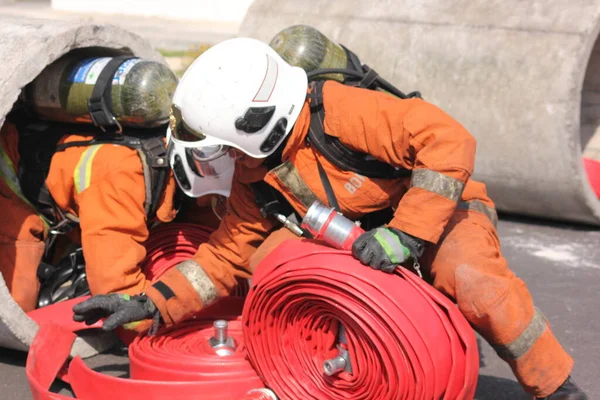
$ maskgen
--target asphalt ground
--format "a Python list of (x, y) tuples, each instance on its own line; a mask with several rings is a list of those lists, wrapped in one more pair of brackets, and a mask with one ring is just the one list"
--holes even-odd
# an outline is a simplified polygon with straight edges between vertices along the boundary
[[(576, 382), (585, 389), (592, 400), (600, 398), (600, 339), (600, 230), (587, 227), (548, 223), (514, 218), (503, 218), (498, 224), (504, 254), (514, 272), (527, 283), (537, 306), (543, 311), (560, 341), (576, 360), (573, 376)], [(479, 338), (481, 368), (476, 399), (503, 400), (531, 400), (530, 396), (523, 392), (507, 365), (499, 359), (487, 343)], [(26, 355), (20, 352), (0, 349), (0, 400), (19, 400), (32, 398), (24, 370)], [(86, 360), (87, 364), (98, 371), (121, 377), (128, 377), (126, 352), (116, 348), (112, 352)], [(72, 395), (68, 385), (56, 381), (52, 389), (64, 395)]]

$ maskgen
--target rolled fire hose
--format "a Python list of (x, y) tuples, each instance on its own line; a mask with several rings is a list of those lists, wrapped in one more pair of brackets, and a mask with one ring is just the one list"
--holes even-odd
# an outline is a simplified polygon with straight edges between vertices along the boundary
[[(129, 348), (131, 379), (121, 379), (98, 373), (88, 368), (80, 357), (71, 362), (67, 373), (61, 370), (73, 341), (57, 341), (67, 349), (56, 348), (46, 336), (51, 334), (70, 337), (70, 327), (51, 324), (52, 318), (42, 318), (39, 323), (43, 328), (34, 341), (27, 363), (27, 374), (35, 399), (58, 399), (63, 397), (50, 393), (48, 389), (54, 378), (58, 377), (69, 382), (79, 399), (105, 399), (113, 393), (121, 393), (130, 399), (188, 399), (202, 393), (203, 399), (269, 399), (269, 393), (249, 389), (265, 390), (261, 381), (245, 358), (245, 350), (240, 319), (243, 300), (238, 297), (232, 296), (223, 300), (203, 311), (196, 319), (173, 328), (160, 330), (156, 336), (138, 337)], [(149, 239), (146, 244), (147, 257), (142, 266), (149, 279), (156, 280), (170, 268), (195, 254), (197, 247), (208, 239), (212, 230), (195, 224), (166, 224), (153, 229)], [(61, 309), (61, 313), (67, 313), (66, 308), (59, 303), (36, 311), (50, 317), (49, 311)], [(228, 322), (226, 330), (213, 328), (216, 317)], [(219, 331), (225, 340), (211, 340)]]
[[(158, 279), (168, 270), (181, 262), (192, 258), (195, 254), (200, 244), (206, 242), (213, 230), (210, 228), (195, 224), (183, 223), (172, 223), (160, 225), (153, 229), (145, 245), (147, 254), (145, 259), (141, 266), (148, 280), (154, 281)], [(240, 280), (232, 296), (244, 297), (249, 289), (249, 285), (247, 280)]]
[[(177, 327), (160, 330), (157, 335), (140, 337), (130, 347), (130, 379), (118, 378), (93, 371), (78, 357), (71, 362), (67, 377), (77, 398), (87, 400), (97, 400), (109, 398), (118, 393), (119, 398), (134, 400), (168, 399), (179, 400), (194, 398), (227, 400), (252, 399), (267, 399), (263, 384), (245, 357), (245, 348), (239, 316), (243, 302), (241, 298), (229, 297), (206, 309), (195, 319)], [(51, 323), (41, 325), (40, 333), (34, 340), (27, 361), (26, 370), (34, 398), (38, 400), (62, 399), (66, 397), (50, 393), (48, 389), (66, 361), (75, 336), (63, 327)], [(217, 329), (212, 330), (216, 317), (229, 322), (225, 340), (213, 340), (219, 335)]]
[[(393, 276), (365, 267), (348, 253), (305, 240), (285, 242), (262, 261), (253, 277), (253, 284), (245, 304), (243, 317), (247, 351), (253, 365), (267, 386), (282, 399), (399, 399), (468, 399), (474, 396), (478, 374), (479, 360), (475, 336), (469, 324), (456, 307), (444, 296), (411, 272), (399, 267)], [(346, 240), (338, 224), (334, 230), (333, 240), (342, 245)], [(321, 214), (320, 223), (331, 222), (334, 217)], [(361, 228), (346, 226), (356, 234)]]
[(209, 228), (195, 224), (181, 223), (161, 224), (152, 230), (145, 245), (146, 249), (146, 257), (141, 266), (147, 278), (152, 281), (156, 280), (168, 270), (181, 262), (191, 258), (196, 252), (200, 244), (206, 242), (213, 230)]

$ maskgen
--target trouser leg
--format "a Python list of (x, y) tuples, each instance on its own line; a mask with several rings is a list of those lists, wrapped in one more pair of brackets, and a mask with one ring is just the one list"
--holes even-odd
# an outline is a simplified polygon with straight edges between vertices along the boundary
[(485, 215), (474, 211), (457, 211), (438, 245), (428, 249), (423, 259), (423, 265), (433, 286), (455, 301), (461, 311), (474, 328), (491, 344), (501, 358), (510, 365), (515, 375), (526, 391), (538, 397), (543, 397), (552, 393), (565, 381), (573, 366), (573, 360), (558, 342), (541, 312), (535, 308), (530, 294), (524, 282), (508, 269), (506, 260), (502, 257), (496, 231)]

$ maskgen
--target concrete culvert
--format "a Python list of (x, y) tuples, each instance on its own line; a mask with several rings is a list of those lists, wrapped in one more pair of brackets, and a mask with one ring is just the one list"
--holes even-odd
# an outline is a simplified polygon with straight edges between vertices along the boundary
[[(12, 18), (0, 16), (0, 101), (0, 127), (4, 122), (6, 117), (21, 94), (24, 87), (35, 79), (46, 67), (66, 54), (72, 52), (82, 52), (91, 56), (108, 57), (119, 55), (132, 55), (145, 59), (165, 63), (161, 56), (143, 39), (116, 26), (95, 25), (84, 22), (28, 19), (22, 18), (17, 21)], [(27, 351), (38, 329), (37, 324), (15, 303), (6, 286), (4, 279), (0, 278), (0, 346)], [(72, 354), (87, 357), (92, 356), (112, 346), (117, 338), (112, 334), (99, 334), (91, 331), (82, 333), (73, 347)]]
[(584, 165), (587, 171), (588, 177), (597, 197), (600, 198), (600, 37), (595, 42), (590, 58), (583, 84), (581, 110), (581, 141), (584, 159)]
[[(460, 0), (405, 1), (400, 4), (392, 1), (324, 0), (298, 1), (255, 0), (241, 27), (240, 36), (254, 37), (268, 42), (281, 30), (295, 24), (312, 25), (335, 41), (345, 45), (382, 76), (405, 92), (419, 90), (425, 99), (439, 106), (463, 124), (478, 140), (476, 168), (474, 178), (486, 182), (490, 195), (501, 211), (544, 218), (600, 225), (600, 202), (591, 185), (600, 186), (600, 135), (598, 127), (600, 123), (600, 45), (597, 40), (600, 29), (600, 10), (596, 1), (588, 0), (572, 5), (566, 1), (525, 2), (514, 0), (495, 2)], [(584, 145), (587, 171), (584, 167)]]

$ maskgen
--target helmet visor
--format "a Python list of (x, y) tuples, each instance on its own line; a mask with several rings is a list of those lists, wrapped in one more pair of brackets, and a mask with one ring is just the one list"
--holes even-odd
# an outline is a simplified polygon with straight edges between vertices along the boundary
[(183, 119), (181, 111), (177, 105), (173, 104), (171, 107), (169, 118), (169, 127), (173, 138), (180, 142), (187, 143), (197, 143), (206, 138), (206, 137), (203, 133), (188, 126)]
[(235, 160), (235, 154), (229, 146), (216, 145), (218, 146), (210, 146), (194, 148), (186, 148), (186, 153), (188, 162), (193, 171), (199, 176), (204, 177), (218, 177), (233, 167)]

